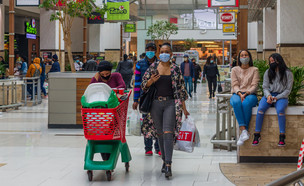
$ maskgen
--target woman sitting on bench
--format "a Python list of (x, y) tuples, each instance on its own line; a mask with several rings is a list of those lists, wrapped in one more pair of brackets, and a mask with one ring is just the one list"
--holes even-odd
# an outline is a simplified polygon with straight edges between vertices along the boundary
[(269, 64), (270, 68), (265, 72), (263, 80), (263, 87), (264, 95), (260, 101), (257, 113), (256, 121), (256, 125), (253, 143), (254, 146), (258, 145), (261, 139), (261, 135), (260, 134), (263, 122), (264, 115), (267, 110), (270, 106), (275, 106), (277, 113), (280, 132), (278, 146), (285, 146), (285, 122), (286, 124), (285, 110), (288, 104), (288, 97), (291, 91), (293, 84), (293, 75), (286, 65), (281, 55), (277, 53), (273, 53), (269, 58)]

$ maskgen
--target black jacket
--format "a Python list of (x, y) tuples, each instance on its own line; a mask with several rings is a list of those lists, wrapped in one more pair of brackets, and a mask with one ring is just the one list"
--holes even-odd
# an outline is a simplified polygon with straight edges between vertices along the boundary
[(215, 77), (217, 76), (215, 75), (220, 76), (217, 65), (213, 63), (209, 65), (206, 65), (204, 66), (203, 77), (207, 76), (208, 77)]
[(133, 62), (129, 60), (125, 61), (123, 61), (119, 62), (118, 66), (117, 67), (116, 72), (118, 72), (123, 75), (132, 75), (133, 73)]
[(196, 64), (195, 66), (194, 64), (194, 69), (195, 73), (194, 71), (195, 75), (195, 79), (199, 79), (200, 74), (202, 71), (200, 65)]
[(97, 62), (95, 60), (91, 59), (87, 61), (84, 65), (84, 71), (97, 71)]

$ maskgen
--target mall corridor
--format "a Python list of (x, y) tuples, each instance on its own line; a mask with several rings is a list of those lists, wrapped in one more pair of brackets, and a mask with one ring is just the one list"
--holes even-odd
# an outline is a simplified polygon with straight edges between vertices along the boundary
[[(195, 120), (200, 133), (201, 143), (201, 147), (195, 148), (194, 152), (190, 153), (174, 151), (172, 170), (174, 175), (170, 181), (160, 174), (162, 159), (157, 155), (146, 157), (144, 151), (143, 137), (127, 136), (127, 140), (131, 153), (133, 159), (130, 163), (130, 173), (125, 173), (124, 164), (118, 160), (117, 167), (113, 173), (112, 182), (107, 182), (104, 171), (94, 171), (94, 175), (93, 182), (89, 182), (87, 176), (86, 171), (83, 169), (86, 140), (83, 135), (82, 129), (47, 129), (47, 119), (48, 105), (46, 99), (41, 105), (34, 107), (22, 107), (18, 110), (0, 114), (0, 173), (1, 185), (21, 186), (61, 186), (112, 185), (114, 186), (125, 185), (135, 186), (140, 185), (168, 185), (183, 186), (194, 185), (198, 186), (203, 185), (232, 185), (221, 172), (219, 163), (237, 163), (236, 151), (228, 152), (225, 150), (214, 150), (210, 141), (211, 137), (215, 132), (215, 116), (216, 108), (215, 99), (209, 100), (206, 94), (206, 84), (198, 84), (198, 92), (187, 103), (191, 115)], [(95, 156), (97, 159), (101, 156)]]

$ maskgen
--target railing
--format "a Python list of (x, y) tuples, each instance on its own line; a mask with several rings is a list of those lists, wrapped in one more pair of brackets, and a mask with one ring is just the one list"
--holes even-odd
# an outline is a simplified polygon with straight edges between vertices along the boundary
[(18, 109), (21, 105), (22, 107), (22, 103), (19, 103), (17, 97), (17, 81), (20, 81), (16, 79), (6, 79), (4, 80), (0, 80), (0, 96), (2, 97), (1, 100), (0, 109), (4, 112), (6, 112), (6, 109), (11, 109), (9, 108)]
[(214, 146), (214, 148), (224, 148), (228, 150), (229, 151), (231, 151), (233, 146), (236, 144), (236, 137), (237, 133), (236, 126), (236, 119), (234, 115), (233, 110), (230, 104), (230, 99), (232, 95), (233, 94), (218, 94), (216, 95), (217, 99), (217, 103), (216, 120), (216, 134), (212, 137), (211, 142)]
[(287, 185), (302, 186), (304, 185), (303, 181), (304, 177), (304, 169), (300, 169), (300, 170), (293, 172), (287, 175), (282, 177), (275, 181), (274, 181), (267, 185), (268, 186), (280, 186)]
[[(24, 96), (23, 101), (26, 107), (28, 102), (32, 102), (32, 106), (34, 106), (41, 103), (42, 102), (41, 95), (41, 90), (40, 77), (25, 77), (23, 78), (24, 82), (24, 93), (23, 91)], [(28, 90), (28, 86), (32, 86), (32, 96), (31, 94), (32, 98), (31, 100), (27, 100), (27, 96), (29, 95), (27, 90)], [(37, 92), (37, 96), (36, 94)]]

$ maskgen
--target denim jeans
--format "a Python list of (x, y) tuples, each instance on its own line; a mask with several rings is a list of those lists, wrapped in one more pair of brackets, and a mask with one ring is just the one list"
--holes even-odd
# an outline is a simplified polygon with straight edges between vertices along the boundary
[[(256, 122), (256, 127), (255, 131), (257, 132), (261, 132), (261, 130), (263, 122), (264, 114), (268, 109), (270, 107), (273, 105), (275, 106), (277, 112), (278, 120), (279, 125), (280, 133), (285, 133), (285, 123), (286, 125), (285, 109), (287, 108), (288, 104), (288, 99), (286, 98), (280, 99), (276, 101), (278, 102), (271, 104), (267, 103), (267, 99), (264, 95), (259, 104), (259, 105), (257, 113)], [(272, 96), (276, 96), (279, 94), (277, 93), (271, 93)]]
[(43, 85), (44, 85), (45, 77), (46, 76), (40, 76), (41, 88), (41, 90), (43, 93), (45, 97), (47, 95), (46, 90)]
[(233, 94), (230, 100), (230, 104), (231, 104), (234, 110), (235, 115), (238, 122), (239, 126), (245, 126), (247, 130), (251, 119), (252, 113), (252, 107), (256, 106), (258, 101), (257, 96), (255, 95), (247, 95), (242, 103), (241, 100), (240, 96)]
[(189, 97), (192, 97), (191, 93), (193, 89), (192, 82), (192, 77), (190, 76), (184, 76), (185, 86), (189, 95), (191, 96)]

